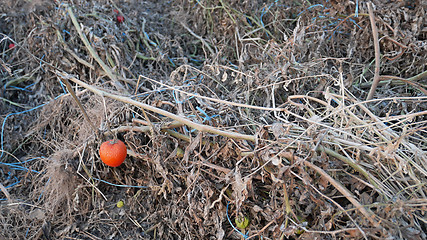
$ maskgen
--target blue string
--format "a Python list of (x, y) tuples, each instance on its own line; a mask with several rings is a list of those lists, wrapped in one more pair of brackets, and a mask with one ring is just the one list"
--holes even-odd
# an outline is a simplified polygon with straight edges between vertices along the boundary
[(359, 26), (359, 29), (362, 29), (362, 27), (357, 24), (355, 20), (350, 18), (349, 20), (354, 23), (358, 28)]
[(35, 85), (35, 83), (31, 83), (33, 84), (30, 84), (22, 88), (23, 87), (11, 86), (8, 87), (12, 88), (28, 92), (32, 92), (31, 91), (27, 89)]
[(191, 58), (189, 58), (191, 62), (192, 61), (198, 63), (204, 62), (206, 60), (201, 60), (189, 57)]
[(141, 97), (145, 97), (153, 93), (158, 93), (166, 91), (166, 89), (160, 89), (162, 90), (158, 90), (148, 93), (138, 93), (140, 94), (130, 96), (130, 98), (135, 99), (133, 98)]
[(188, 78), (185, 80), (184, 79), (184, 83), (188, 84), (186, 85), (189, 86), (191, 85), (191, 80), (193, 80), (197, 78), (197, 76), (192, 76), (194, 77)]
[[(71, 33), (68, 31), (64, 29), (63, 32), (64, 33), (66, 33), (71, 36)], [(63, 39), (65, 42), (65, 36), (64, 34)]]
[[(0, 160), (3, 156), (4, 152), (4, 132), (5, 124), (7, 120), (10, 116), (26, 113), (37, 109), (42, 107), (46, 105), (48, 103), (43, 103), (45, 104), (42, 104), (33, 108), (19, 112), (13, 113), (8, 114), (3, 121), (2, 126), (0, 141), (1, 145), (1, 149)], [(60, 94), (60, 95), (54, 98), (54, 100), (55, 100), (60, 97), (64, 95), (65, 94)]]
[[(41, 173), (35, 170), (31, 170), (25, 167), (18, 165), (32, 161), (36, 159), (41, 159), (39, 158), (33, 158), (35, 159), (30, 159), (22, 162), (8, 163), (6, 163), (0, 162), (0, 165), (3, 165), (8, 166), (10, 170), (15, 170), (24, 171), (29, 172), (27, 171), (38, 173), (36, 174), (40, 174)], [(10, 188), (20, 183), (21, 182), (17, 177), (12, 175), (12, 172), (9, 171), (8, 174), (8, 178), (7, 176), (6, 180), (10, 180), (12, 177), (16, 180), (14, 183), (7, 186), (4, 188)]]
[(16, 180), (16, 182), (9, 185), (5, 187), (7, 189), (12, 187), (18, 184), (19, 182), (20, 184), (20, 180), (18, 180), (18, 179), (15, 175), (14, 177)]
[(275, 2), (270, 4), (265, 11), (265, 7), (262, 9), (260, 18), (260, 22), (262, 27), (266, 27), (265, 26), (262, 19), (263, 17), (270, 9), (274, 4), (277, 4), (278, 0), (275, 0)]
[(297, 17), (298, 17), (303, 13), (308, 10), (312, 8), (320, 6), (320, 7), (324, 8), (325, 7), (321, 4), (317, 4), (313, 5), (309, 7), (306, 9), (305, 9), (298, 14)]
[(150, 44), (156, 47), (157, 47), (157, 44), (150, 39), (148, 34), (144, 31), (143, 32), (144, 34)]
[(172, 65), (174, 67), (176, 67), (175, 62), (174, 64), (173, 58), (172, 60), (169, 56), (167, 57), (169, 61)]
[(231, 220), (228, 214), (229, 203), (230, 203), (228, 200), (226, 208), (226, 212), (227, 218), (230, 224), (234, 230), (244, 237), (244, 239), (250, 238), (249, 237), (249, 236), (245, 234), (244, 234), (241, 232), (233, 225)]
[(246, 20), (251, 27), (253, 26), (253, 25), (249, 18), (247, 17), (246, 16)]
[[(174, 89), (172, 93), (174, 99), (177, 104), (181, 104), (185, 102), (187, 100), (182, 101), (178, 100), (177, 96), (177, 92), (179, 92)], [(189, 100), (193, 98), (195, 96), (191, 96), (186, 99)], [(187, 83), (189, 84), (186, 84), (186, 86), (191, 86), (191, 83)]]
[(23, 88), (15, 86), (10, 86), (10, 88), (16, 89), (28, 92), (32, 92), (31, 91), (25, 88)]
[(359, 0), (356, 0), (356, 6), (355, 13), (355, 17), (358, 17), (359, 4)]
[[(16, 198), (12, 199), (17, 202), (24, 202), (24, 200), (20, 199), (14, 199)], [(1, 201), (6, 201), (9, 199), (3, 198), (1, 199), (0, 200)]]
[(239, 69), (239, 67), (231, 62), (232, 61), (228, 61), (228, 62), (230, 65), (232, 67), (237, 70)]
[(41, 57), (40, 62), (40, 68), (41, 68), (43, 72), (45, 72), (44, 68), (42, 66), (43, 59), (45, 56), (45, 54)]
[(211, 118), (204, 110), (197, 106), (196, 109), (200, 112), (205, 116), (203, 120), (203, 122), (206, 121), (210, 121), (211, 119)]
[(28, 171), (33, 172), (39, 174), (40, 172), (31, 169), (31, 170), (25, 167), (17, 165), (17, 163), (13, 164), (10, 163), (6, 163), (0, 162), (0, 165), (2, 165), (10, 167), (10, 169), (15, 170), (23, 171), (27, 171), (28, 173)]
[[(262, 10), (260, 18), (260, 22), (262, 27), (264, 27), (264, 24), (262, 19), (264, 15), (267, 11), (265, 11), (265, 6)], [(268, 10), (270, 8), (269, 6)]]
[(31, 84), (23, 88), (26, 89), (35, 85), (35, 82)]
[(177, 91), (175, 90), (173, 90), (173, 97), (176, 103), (178, 104), (182, 104), (184, 101), (179, 101), (177, 97)]
[(210, 117), (204, 110), (197, 106), (196, 109), (202, 113), (205, 117), (204, 116), (203, 122), (212, 120), (212, 118), (219, 116), (217, 115), (213, 115)]
[(67, 91), (63, 83), (62, 84), (62, 80), (59, 80), (59, 81), (65, 95), (67, 92)]
[[(16, 170), (30, 172), (28, 171), (33, 172), (39, 174), (41, 173), (35, 170), (29, 169), (20, 165), (41, 158), (32, 158), (34, 159), (29, 159), (25, 161), (21, 162), (7, 163), (0, 162), (0, 165), (8, 166), (10, 170)], [(7, 190), (7, 188), (11, 188), (15, 186), (21, 182), (16, 176), (13, 176), (12, 172), (9, 171), (8, 174), (8, 178), (7, 176), (6, 180), (9, 180), (13, 178), (16, 180), (15, 182), (5, 187)]]

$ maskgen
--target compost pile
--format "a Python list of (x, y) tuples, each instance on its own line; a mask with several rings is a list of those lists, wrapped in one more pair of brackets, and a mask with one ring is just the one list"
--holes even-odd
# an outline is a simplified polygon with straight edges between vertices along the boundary
[[(1, 135), (0, 180), (0, 239), (426, 239), (427, 175), (427, 2), (419, 0), (366, 1), (274, 0), (263, 1), (211, 0), (142, 1), (96, 0), (92, 1), (2, 0), (0, 6), (0, 107)], [(126, 144), (128, 151), (127, 159), (118, 167), (109, 167), (100, 160), (98, 149), (103, 141), (117, 138)], [(377, 88), (372, 90), (375, 80), (379, 80)]]

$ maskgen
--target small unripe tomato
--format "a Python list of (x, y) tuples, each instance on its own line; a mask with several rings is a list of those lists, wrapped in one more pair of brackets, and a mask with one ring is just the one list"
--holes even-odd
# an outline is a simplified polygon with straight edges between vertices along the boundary
[(100, 147), (99, 152), (101, 160), (107, 165), (111, 167), (117, 167), (121, 165), (124, 161), (127, 155), (127, 150), (125, 145), (122, 141), (118, 140), (109, 140), (104, 142), (103, 142)]
[(184, 157), (184, 153), (183, 149), (182, 149), (178, 147), (177, 150), (176, 156), (179, 158), (183, 158)]
[(124, 202), (121, 200), (119, 201), (118, 201), (116, 205), (118, 208), (122, 208), (124, 206)]
[(235, 220), (236, 226), (241, 229), (246, 229), (249, 225), (249, 218), (246, 216), (238, 216)]

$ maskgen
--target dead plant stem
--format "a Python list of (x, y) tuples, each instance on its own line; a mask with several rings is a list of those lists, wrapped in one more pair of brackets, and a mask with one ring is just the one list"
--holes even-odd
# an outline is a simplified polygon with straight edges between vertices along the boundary
[(380, 189), (378, 184), (373, 178), (363, 167), (358, 164), (354, 162), (350, 159), (344, 156), (343, 156), (336, 152), (328, 148), (321, 146), (320, 145), (317, 149), (327, 154), (344, 162), (350, 166), (356, 171), (363, 175), (376, 189), (377, 190), (379, 190)]
[(380, 50), (378, 37), (378, 33), (375, 22), (375, 17), (372, 8), (372, 4), (370, 1), (368, 4), (368, 10), (370, 18), (371, 25), (373, 38), (375, 54), (375, 68), (374, 79), (370, 90), (368, 94), (367, 99), (368, 100), (372, 99), (377, 87), (380, 80)]
[(69, 79), (63, 78), (65, 84), (67, 89), (74, 99), (78, 105), (78, 106), (81, 110), (83, 114), (85, 119), (86, 119), (96, 135), (98, 133), (97, 129), (90, 119), (85, 110), (83, 106), (77, 97), (68, 80)]
[(374, 219), (373, 214), (373, 213), (366, 209), (359, 203), (350, 191), (324, 171), (324, 170), (308, 161), (304, 161), (304, 164), (308, 167), (313, 169), (314, 170), (323, 177), (328, 180), (328, 182), (332, 185), (345, 197), (355, 206), (355, 208), (359, 210), (362, 215), (364, 215), (375, 227), (379, 227), (381, 225)]
[(192, 35), (201, 41), (204, 46), (206, 46), (206, 47), (212, 55), (213, 56), (215, 56), (215, 52), (203, 38), (192, 31), (185, 23), (181, 22), (180, 22), (183, 27)]
[(213, 98), (199, 95), (184, 91), (179, 89), (160, 82), (158, 81), (145, 76), (140, 75), (140, 77), (165, 87), (172, 90), (191, 96), (211, 101), (225, 104), (240, 107), (262, 110), (267, 111), (282, 111), (286, 110), (282, 108), (276, 108), (262, 107), (253, 105), (243, 104)]
[(165, 116), (180, 122), (188, 126), (198, 130), (202, 132), (206, 132), (236, 139), (242, 139), (255, 142), (257, 138), (253, 135), (248, 135), (227, 131), (220, 130), (216, 128), (210, 126), (197, 123), (191, 121), (183, 117), (174, 114), (159, 108), (146, 104), (139, 102), (128, 97), (122, 96), (116, 94), (110, 93), (91, 85), (85, 83), (76, 78), (66, 74), (62, 74), (61, 72), (57, 71), (56, 73), (64, 78), (68, 78), (72, 81), (94, 93), (98, 95), (103, 96), (136, 106), (140, 107)]
[(4, 194), (5, 195), (8, 202), (11, 203), (12, 203), (12, 200), (10, 195), (6, 188), (0, 183), (0, 189)]

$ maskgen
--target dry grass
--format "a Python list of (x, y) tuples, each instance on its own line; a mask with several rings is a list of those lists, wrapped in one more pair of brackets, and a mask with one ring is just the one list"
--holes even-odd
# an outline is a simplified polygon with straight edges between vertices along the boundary
[[(0, 42), (3, 92), (1, 96), (2, 143), (0, 169), (0, 204), (0, 238), (9, 239), (89, 239), (348, 239), (426, 239), (427, 111), (425, 53), (426, 34), (422, 20), (425, 4), (417, 0), (411, 6), (374, 2), (373, 13), (368, 14), (367, 2), (356, 5), (346, 1), (295, 1), (291, 3), (238, 1), (182, 1), (166, 2), (99, 1), (66, 3), (34, 2), (29, 5), (24, 1), (2, 6), (0, 21), (4, 33)], [(122, 167), (110, 168), (100, 163), (97, 149), (101, 142), (113, 136), (122, 139), (128, 147), (129, 155)], [(374, 78), (380, 80), (371, 100), (365, 100)], [(235, 219), (249, 218), (249, 226), (239, 229)], [(371, 23), (375, 23), (379, 40), (372, 36)], [(115, 22), (116, 14), (124, 15), (125, 23)], [(9, 42), (15, 42), (17, 48), (7, 49)], [(25, 5), (26, 15), (16, 10)], [(118, 208), (116, 202), (124, 200), (124, 207)], [(394, 22), (404, 16), (406, 22)], [(68, 79), (72, 86), (66, 87)]]

